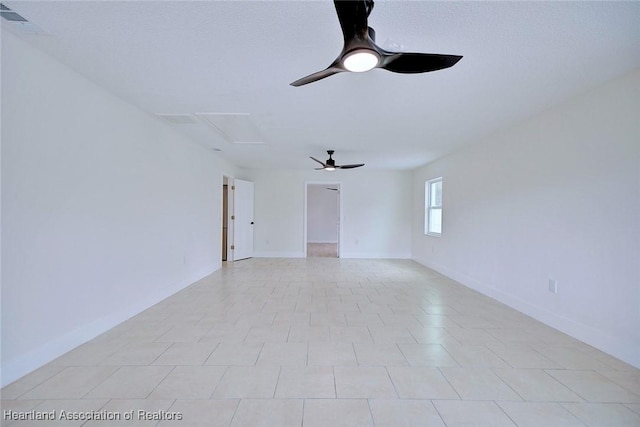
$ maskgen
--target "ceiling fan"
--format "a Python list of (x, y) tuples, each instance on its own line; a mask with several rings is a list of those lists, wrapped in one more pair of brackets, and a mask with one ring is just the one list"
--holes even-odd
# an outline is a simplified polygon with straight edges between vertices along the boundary
[(463, 56), (419, 53), (407, 53), (386, 51), (375, 44), (375, 32), (373, 28), (369, 27), (367, 19), (373, 8), (374, 0), (334, 0), (334, 2), (344, 39), (344, 46), (339, 56), (324, 70), (312, 74), (292, 82), (291, 85), (296, 87), (317, 81), (341, 72), (363, 72), (375, 68), (379, 68), (398, 73), (423, 73), (447, 68), (456, 64)]
[(332, 155), (334, 154), (334, 150), (328, 150), (329, 159), (327, 159), (325, 163), (315, 158), (310, 156), (311, 159), (317, 162), (323, 166), (320, 168), (315, 168), (316, 170), (320, 170), (333, 171), (337, 169), (350, 169), (359, 167), (364, 166), (364, 163), (360, 164), (336, 165), (334, 159), (332, 159)]

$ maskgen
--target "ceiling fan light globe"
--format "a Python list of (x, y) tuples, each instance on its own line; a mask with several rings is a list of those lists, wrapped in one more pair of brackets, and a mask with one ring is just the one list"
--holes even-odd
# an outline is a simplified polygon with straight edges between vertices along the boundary
[(374, 51), (367, 49), (358, 49), (346, 54), (342, 61), (343, 65), (348, 71), (355, 72), (363, 72), (368, 71), (376, 67), (379, 62), (379, 55)]
[(328, 171), (334, 171), (337, 169), (333, 166), (329, 165), (325, 167), (325, 170)]

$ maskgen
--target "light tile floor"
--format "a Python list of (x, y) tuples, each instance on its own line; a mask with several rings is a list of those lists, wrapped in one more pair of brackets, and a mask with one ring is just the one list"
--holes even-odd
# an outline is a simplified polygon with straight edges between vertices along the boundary
[(307, 257), (325, 257), (338, 258), (338, 248), (336, 243), (307, 243)]
[[(401, 426), (640, 426), (640, 371), (620, 361), (408, 260), (357, 260), (310, 258), (306, 259), (253, 259), (233, 263), (133, 318), (2, 389), (2, 411), (57, 411), (57, 421), (2, 421), (2, 426), (115, 426), (119, 425), (162, 426), (267, 426), (272, 427)], [(59, 420), (62, 410), (86, 414), (120, 414), (120, 421)], [(133, 411), (133, 421), (122, 419)]]

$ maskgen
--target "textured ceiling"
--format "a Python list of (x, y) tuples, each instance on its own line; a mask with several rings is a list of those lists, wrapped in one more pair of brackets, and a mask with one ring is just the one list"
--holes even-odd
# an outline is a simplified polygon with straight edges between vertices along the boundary
[[(194, 114), (195, 123), (170, 124), (200, 144), (221, 150), (221, 154), (239, 166), (253, 168), (312, 168), (316, 165), (308, 156), (326, 158), (325, 149), (335, 149), (338, 164), (365, 162), (371, 169), (407, 169), (416, 167), (548, 108), (553, 105), (640, 66), (640, 2), (485, 2), (377, 1), (368, 23), (376, 29), (378, 43), (385, 49), (463, 55), (463, 59), (452, 68), (431, 73), (404, 76), (377, 69), (366, 73), (343, 73), (296, 89), (288, 83), (328, 66), (342, 49), (342, 37), (332, 1), (259, 1), (3, 1), (42, 30), (45, 34), (29, 34), (4, 21), (2, 25), (103, 87), (151, 114)], [(262, 144), (232, 144), (196, 115), (204, 113), (246, 113), (264, 140)]]

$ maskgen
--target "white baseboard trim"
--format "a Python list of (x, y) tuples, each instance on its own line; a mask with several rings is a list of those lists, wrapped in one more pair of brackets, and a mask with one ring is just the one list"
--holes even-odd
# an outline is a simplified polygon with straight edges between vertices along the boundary
[(363, 259), (412, 259), (411, 254), (405, 253), (396, 253), (362, 252), (340, 252), (340, 258)]
[(594, 347), (635, 367), (640, 368), (640, 342), (630, 346), (628, 337), (614, 337), (609, 333), (550, 311), (545, 308), (534, 305), (522, 299), (503, 292), (489, 285), (479, 281), (471, 277), (438, 264), (413, 258), (417, 262), (464, 285), (496, 300), (529, 316), (555, 329)]
[[(412, 259), (410, 254), (406, 253), (372, 253), (350, 252), (344, 252), (340, 254), (339, 258), (366, 259)], [(304, 252), (289, 252), (287, 251), (279, 252), (273, 251), (275, 252), (255, 252), (253, 255), (254, 258), (304, 258), (305, 256)]]
[(305, 256), (304, 252), (290, 252), (286, 251), (280, 252), (275, 251), (271, 252), (254, 252), (253, 257), (256, 258), (304, 258)]
[(0, 373), (0, 387), (7, 385), (30, 373), (75, 348), (85, 343), (176, 293), (221, 268), (219, 263), (205, 267), (192, 275), (172, 286), (166, 287), (146, 300), (136, 302), (122, 309), (100, 318), (60, 336), (53, 338), (36, 349), (21, 356), (20, 360), (15, 360), (3, 363)]

